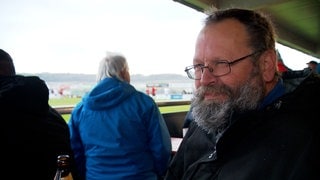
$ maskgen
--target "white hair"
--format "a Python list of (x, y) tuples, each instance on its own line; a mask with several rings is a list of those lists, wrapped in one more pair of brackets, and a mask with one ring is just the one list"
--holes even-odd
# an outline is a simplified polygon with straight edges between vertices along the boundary
[(121, 75), (121, 72), (128, 69), (128, 65), (126, 59), (122, 54), (113, 52), (107, 52), (107, 56), (100, 61), (99, 67), (96, 79), (97, 82), (99, 82), (105, 78), (107, 77), (111, 77), (116, 78), (122, 81), (125, 81)]

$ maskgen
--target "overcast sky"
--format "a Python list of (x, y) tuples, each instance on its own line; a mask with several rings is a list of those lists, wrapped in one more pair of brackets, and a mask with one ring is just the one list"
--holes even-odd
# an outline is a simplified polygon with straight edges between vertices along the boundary
[[(195, 39), (202, 25), (204, 14), (171, 0), (0, 0), (0, 47), (9, 53), (13, 57), (17, 73), (39, 73), (43, 72), (60, 73), (78, 73), (95, 74), (100, 60), (104, 57), (106, 51), (115, 51), (123, 53), (127, 58), (131, 74), (156, 74), (167, 73), (184, 74), (184, 67), (192, 63)], [(300, 69), (306, 67), (306, 63), (314, 58), (293, 52), (288, 52), (280, 47), (281, 55), (288, 66), (293, 69)]]

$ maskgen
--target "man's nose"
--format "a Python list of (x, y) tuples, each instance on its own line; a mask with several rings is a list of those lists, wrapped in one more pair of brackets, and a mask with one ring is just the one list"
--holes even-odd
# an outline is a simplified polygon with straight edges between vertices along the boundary
[(204, 67), (202, 72), (200, 81), (201, 85), (208, 85), (214, 83), (216, 79), (216, 77), (211, 74), (213, 73), (211, 73), (209, 68), (208, 67)]

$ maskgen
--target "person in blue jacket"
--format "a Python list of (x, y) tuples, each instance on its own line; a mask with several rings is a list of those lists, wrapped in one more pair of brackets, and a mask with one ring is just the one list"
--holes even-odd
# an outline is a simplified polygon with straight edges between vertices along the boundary
[(171, 144), (169, 132), (157, 105), (152, 98), (142, 92), (136, 90), (130, 83), (130, 79), (129, 68), (126, 59), (123, 55), (116, 53), (110, 53), (101, 61), (97, 77), (98, 82), (88, 94), (84, 96), (82, 100), (73, 110), (68, 124), (70, 129), (71, 144), (74, 152), (78, 170), (85, 179), (90, 180), (112, 180), (122, 179), (139, 180), (153, 180), (160, 179), (165, 175), (171, 156)]

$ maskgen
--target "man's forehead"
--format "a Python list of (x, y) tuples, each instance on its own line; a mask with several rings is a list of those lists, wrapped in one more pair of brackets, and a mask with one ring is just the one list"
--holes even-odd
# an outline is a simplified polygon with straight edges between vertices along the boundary
[(205, 43), (206, 43), (211, 46), (214, 44), (217, 44), (228, 46), (231, 48), (235, 47), (239, 45), (240, 46), (246, 45), (248, 44), (249, 36), (245, 28), (245, 26), (238, 21), (234, 20), (229, 20), (231, 21), (224, 21), (206, 26), (201, 32), (198, 37), (198, 41)]

